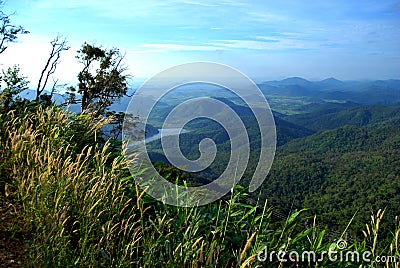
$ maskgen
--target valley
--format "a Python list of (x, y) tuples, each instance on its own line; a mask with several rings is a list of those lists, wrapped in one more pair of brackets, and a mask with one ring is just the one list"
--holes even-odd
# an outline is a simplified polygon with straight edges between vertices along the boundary
[[(254, 200), (261, 196), (286, 214), (295, 208), (307, 207), (310, 216), (317, 214), (322, 222), (330, 229), (339, 231), (343, 229), (355, 213), (354, 223), (351, 227), (352, 232), (360, 230), (371, 211), (376, 211), (380, 208), (388, 208), (386, 213), (393, 217), (399, 214), (400, 174), (399, 164), (400, 142), (400, 89), (397, 81), (353, 82), (347, 83), (336, 80), (326, 80), (316, 83), (293, 78), (277, 82), (261, 84), (261, 89), (270, 103), (274, 116), (277, 134), (277, 147), (276, 156), (270, 172), (260, 191), (251, 195)], [(217, 178), (223, 172), (230, 155), (230, 146), (229, 137), (221, 125), (208, 119), (195, 119), (185, 127), (191, 131), (180, 135), (180, 148), (186, 157), (193, 160), (201, 156), (197, 146), (202, 139), (210, 138), (216, 143), (218, 151), (216, 158), (211, 166), (204, 171), (192, 174), (179, 173), (182, 179), (193, 185), (201, 185)], [(257, 123), (250, 109), (238, 98), (197, 88), (190, 93), (190, 97), (208, 96), (218, 99), (228, 105), (238, 114), (245, 124), (250, 141), (251, 153), (249, 164), (241, 184), (246, 186), (253, 173), (258, 161), (260, 137)], [(180, 102), (176, 94), (170, 102), (166, 97), (161, 107), (153, 110), (155, 116), (149, 118), (150, 124), (159, 126), (171, 109)], [(163, 155), (160, 140), (147, 143), (152, 161), (168, 163)], [(388, 99), (377, 97), (388, 93)]]

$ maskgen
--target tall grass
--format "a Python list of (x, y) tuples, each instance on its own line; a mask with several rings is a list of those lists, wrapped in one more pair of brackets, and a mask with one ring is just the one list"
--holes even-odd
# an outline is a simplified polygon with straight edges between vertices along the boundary
[[(248, 195), (238, 186), (225, 198), (208, 206), (186, 208), (169, 206), (155, 201), (138, 188), (128, 171), (122, 155), (110, 151), (108, 142), (99, 142), (98, 130), (108, 122), (88, 115), (72, 116), (64, 111), (54, 108), (38, 109), (17, 115), (12, 112), (0, 116), (1, 131), (0, 136), (1, 179), (7, 190), (7, 196), (14, 196), (23, 207), (19, 214), (25, 218), (27, 237), (27, 266), (44, 267), (261, 267), (316, 267), (316, 263), (310, 262), (296, 263), (284, 263), (275, 258), (260, 263), (257, 254), (267, 248), (269, 252), (283, 250), (287, 252), (312, 250), (318, 253), (329, 249), (332, 245), (324, 230), (319, 229), (314, 218), (314, 224), (306, 229), (302, 223), (301, 211), (293, 211), (285, 221), (279, 222), (272, 217), (272, 210), (265, 201), (259, 200), (252, 206), (244, 202)], [(393, 241), (386, 249), (379, 246), (378, 231), (383, 212), (379, 212), (367, 228), (363, 242), (355, 242), (348, 247), (360, 251), (371, 250), (374, 256), (385, 253), (395, 256), (400, 260), (398, 243), (400, 228), (398, 220), (394, 229)], [(341, 263), (324, 260), (318, 267), (351, 267), (351, 263), (345, 262)], [(399, 267), (394, 263), (387, 262), (386, 267)], [(377, 263), (365, 264), (374, 267)], [(136, 176), (140, 176), (139, 169)]]
[[(22, 203), (24, 216), (29, 224), (28, 229), (33, 235), (33, 239), (29, 244), (28, 253), (31, 257), (32, 265), (37, 266), (45, 265), (49, 267), (75, 265), (82, 266), (106, 263), (113, 264), (114, 259), (120, 259), (122, 253), (128, 257), (133, 251), (133, 245), (139, 233), (135, 206), (131, 205), (132, 199), (126, 196), (126, 189), (128, 181), (123, 179), (125, 165), (121, 157), (114, 159), (110, 162), (107, 142), (102, 148), (96, 145), (82, 147), (80, 152), (74, 153), (76, 144), (71, 143), (75, 139), (84, 140), (85, 136), (73, 137), (68, 132), (76, 122), (63, 111), (51, 109), (45, 110), (39, 108), (36, 112), (13, 118), (4, 125), (2, 137), (8, 138), (2, 141), (4, 158), (7, 163), (4, 168), (9, 174), (11, 183)], [(85, 135), (91, 136), (107, 122), (103, 120), (96, 121), (89, 116), (79, 118), (81, 126), (86, 126)]]

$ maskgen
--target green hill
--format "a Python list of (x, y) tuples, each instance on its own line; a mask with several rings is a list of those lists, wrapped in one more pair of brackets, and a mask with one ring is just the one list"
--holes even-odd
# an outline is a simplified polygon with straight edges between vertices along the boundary
[(318, 132), (323, 130), (334, 129), (345, 125), (358, 126), (363, 126), (372, 125), (376, 126), (383, 125), (392, 125), (400, 122), (400, 107), (382, 106), (358, 106), (354, 107), (338, 109), (319, 109), (310, 113), (293, 115), (285, 117), (287, 121)]
[[(285, 117), (281, 115), (275, 116), (277, 135), (277, 153), (270, 173), (263, 185), (263, 196), (286, 213), (294, 207), (298, 208), (305, 207), (310, 208), (310, 213), (319, 215), (324, 224), (334, 229), (343, 230), (355, 212), (358, 213), (350, 230), (362, 230), (363, 220), (369, 216), (372, 210), (387, 207), (387, 213), (392, 217), (400, 214), (398, 206), (400, 202), (400, 161), (398, 156), (400, 152), (400, 108), (387, 106), (353, 106), (353, 104), (338, 104), (336, 105), (319, 105), (307, 107), (314, 112)], [(216, 142), (218, 151), (215, 161), (205, 172), (186, 177), (194, 182), (203, 184), (222, 173), (229, 158), (230, 143), (228, 135), (219, 124), (205, 119), (192, 122), (188, 127), (191, 131), (180, 136), (180, 148), (189, 159), (199, 158), (198, 143), (205, 138), (211, 138)], [(249, 164), (243, 180), (244, 185), (248, 182), (257, 163), (260, 137), (258, 127), (248, 108), (224, 100), (240, 115), (246, 126), (249, 135), (252, 152)], [(160, 145), (154, 142), (149, 147), (154, 149), (152, 155), (154, 161), (164, 161)]]
[(273, 203), (279, 206), (284, 210), (289, 210), (294, 207), (310, 207), (310, 213), (320, 215), (323, 222), (332, 228), (343, 229), (356, 211), (355, 223), (351, 226), (352, 230), (359, 230), (363, 225), (362, 220), (374, 210), (387, 206), (387, 213), (393, 217), (400, 214), (400, 162), (400, 126), (385, 126), (377, 128), (347, 126), (333, 130), (325, 131), (308, 137), (295, 140), (279, 148), (275, 160), (268, 178), (264, 184), (264, 195)]

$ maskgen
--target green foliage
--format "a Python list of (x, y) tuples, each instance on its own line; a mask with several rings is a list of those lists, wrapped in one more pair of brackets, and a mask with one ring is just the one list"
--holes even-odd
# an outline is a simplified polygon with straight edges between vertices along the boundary
[[(115, 48), (108, 50), (85, 43), (79, 51), (77, 58), (83, 65), (83, 69), (79, 72), (78, 77), (79, 83), (77, 92), (81, 95), (81, 107), (82, 111), (90, 112), (94, 112), (98, 115), (103, 115), (108, 107), (112, 104), (114, 100), (123, 96), (126, 95), (128, 89), (127, 82), (129, 75), (125, 74), (127, 68), (123, 66), (124, 56)], [(70, 94), (74, 97), (75, 88), (70, 88), (71, 90)]]
[(20, 68), (18, 65), (14, 65), (12, 68), (10, 67), (6, 70), (8, 71), (2, 70), (1, 80), (6, 84), (6, 86), (4, 90), (8, 91), (10, 94), (14, 95), (18, 94), (24, 90), (27, 89), (27, 85), (30, 81), (26, 81), (26, 77), (20, 75)]
[(11, 21), (11, 17), (12, 15), (5, 14), (1, 9), (3, 6), (3, 1), (0, 1), (0, 54), (4, 52), (8, 47), (10, 43), (12, 43), (16, 41), (18, 37), (18, 35), (30, 33), (26, 30), (21, 26), (17, 26), (12, 24)]
[[(322, 132), (309, 137), (292, 141), (278, 149), (277, 155), (264, 187), (264, 193), (271, 203), (280, 207), (285, 211), (289, 210), (294, 203), (296, 207), (309, 207), (312, 214), (317, 214), (322, 222), (332, 229), (341, 230), (356, 211), (358, 211), (355, 219), (349, 230), (350, 234), (354, 237), (359, 235), (366, 219), (373, 209), (374, 211), (385, 207), (388, 218), (393, 218), (400, 214), (398, 205), (400, 201), (399, 196), (400, 185), (399, 181), (400, 165), (398, 156), (400, 152), (399, 141), (400, 126), (387, 126), (375, 128), (363, 128), (346, 126), (338, 129)], [(383, 222), (382, 232), (385, 236), (390, 228), (389, 222)]]
[(323, 106), (316, 111), (304, 114), (301, 114), (285, 117), (286, 120), (314, 131), (323, 131), (338, 128), (346, 125), (362, 127), (363, 126), (372, 126), (393, 125), (396, 121), (400, 122), (400, 107), (384, 106), (359, 106), (342, 109), (337, 108), (328, 108)]
[[(6, 70), (2, 70), (2, 74), (0, 76), (0, 89), (2, 90), (0, 94), (0, 111), (5, 112), (18, 106), (18, 104), (22, 102), (21, 98), (17, 95), (24, 90), (28, 88), (27, 86), (29, 82), (26, 78), (20, 74), (20, 68), (17, 64), (12, 67), (10, 67)], [(5, 87), (1, 89), (1, 83), (5, 83)]]

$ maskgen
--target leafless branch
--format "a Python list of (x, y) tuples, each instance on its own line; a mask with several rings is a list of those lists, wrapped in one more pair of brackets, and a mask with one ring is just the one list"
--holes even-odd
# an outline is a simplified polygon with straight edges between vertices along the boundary
[[(36, 101), (38, 101), (40, 96), (44, 90), (48, 82), (50, 76), (52, 76), (55, 72), (60, 61), (61, 53), (64, 51), (69, 50), (70, 47), (68, 46), (66, 38), (62, 38), (62, 36), (58, 36), (52, 41), (51, 42), (52, 48), (47, 61), (41, 73), (38, 83), (36, 91)], [(55, 88), (54, 84), (52, 91)], [(54, 93), (53, 92), (50, 94), (52, 95)]]

